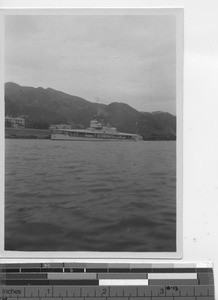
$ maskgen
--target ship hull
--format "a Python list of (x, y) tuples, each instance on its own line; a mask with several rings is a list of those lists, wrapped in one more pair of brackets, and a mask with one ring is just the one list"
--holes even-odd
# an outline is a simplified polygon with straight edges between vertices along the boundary
[[(51, 140), (55, 140), (70, 141), (126, 141), (127, 139), (116, 137), (118, 138), (106, 138), (108, 137), (103, 138), (99, 137), (98, 138), (92, 137), (81, 137), (71, 136), (59, 134), (51, 134)], [(132, 140), (133, 142), (133, 139), (129, 139), (127, 140)]]

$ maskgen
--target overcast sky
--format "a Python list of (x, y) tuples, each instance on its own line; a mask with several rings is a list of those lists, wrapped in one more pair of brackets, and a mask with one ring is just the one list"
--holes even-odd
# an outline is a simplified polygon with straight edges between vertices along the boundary
[(5, 21), (5, 82), (11, 81), (26, 86), (41, 87), (45, 88), (50, 87), (70, 94), (79, 96), (91, 101), (98, 101), (105, 104), (113, 102), (124, 102), (141, 111), (154, 111), (159, 110), (176, 114), (176, 38), (175, 17), (171, 15), (73, 15), (60, 15), (51, 16), (29, 15), (23, 16), (6, 16)]

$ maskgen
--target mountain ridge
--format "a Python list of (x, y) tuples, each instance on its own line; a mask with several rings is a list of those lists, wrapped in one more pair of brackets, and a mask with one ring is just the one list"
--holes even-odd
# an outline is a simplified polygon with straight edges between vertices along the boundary
[(5, 115), (11, 115), (15, 117), (19, 115), (23, 115), (28, 116), (26, 120), (27, 127), (31, 128), (46, 129), (52, 124), (69, 124), (74, 128), (84, 128), (88, 127), (91, 119), (95, 118), (116, 127), (118, 131), (133, 133), (137, 133), (143, 136), (144, 139), (153, 140), (176, 140), (176, 117), (167, 112), (140, 112), (129, 105), (121, 102), (112, 102), (108, 105), (91, 102), (81, 97), (67, 94), (67, 93), (50, 88), (35, 87), (22, 86), (12, 82), (7, 82), (5, 85)]

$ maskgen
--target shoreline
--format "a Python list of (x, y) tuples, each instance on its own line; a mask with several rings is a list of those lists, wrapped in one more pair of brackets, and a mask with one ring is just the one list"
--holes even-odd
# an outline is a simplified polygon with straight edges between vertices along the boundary
[(23, 128), (5, 128), (5, 138), (12, 139), (50, 139), (51, 135), (51, 131), (46, 129), (41, 129)]
[[(8, 139), (50, 139), (51, 137), (51, 130), (47, 129), (42, 129), (24, 128), (5, 128), (5, 138)], [(143, 137), (143, 141), (176, 141), (176, 138), (163, 136), (158, 136), (152, 135), (149, 137)]]

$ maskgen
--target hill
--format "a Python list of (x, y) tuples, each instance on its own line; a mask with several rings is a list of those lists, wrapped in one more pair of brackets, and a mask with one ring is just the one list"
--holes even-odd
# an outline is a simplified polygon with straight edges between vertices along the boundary
[(27, 127), (41, 129), (46, 129), (52, 124), (69, 124), (74, 128), (85, 128), (89, 126), (90, 120), (95, 117), (99, 120), (102, 120), (105, 124), (108, 123), (119, 131), (141, 134), (145, 140), (170, 140), (176, 138), (176, 117), (168, 113), (160, 112), (148, 113), (144, 112), (140, 112), (128, 105), (124, 103), (113, 102), (108, 105), (94, 103), (77, 96), (70, 95), (50, 88), (45, 89), (41, 87), (37, 88), (21, 86), (14, 83), (10, 82), (5, 84), (5, 115), (10, 115), (15, 117), (19, 115), (25, 115)]
[(45, 89), (41, 88), (25, 87), (20, 86), (14, 83), (5, 83), (5, 113), (13, 116), (24, 115), (28, 116), (27, 121), (28, 127), (39, 128), (39, 127), (44, 128), (49, 127), (50, 124), (58, 124), (62, 123), (67, 124), (81, 124), (85, 126), (89, 126), (89, 120), (96, 114), (97, 108), (97, 104), (91, 103), (80, 97), (72, 96), (50, 88)]

